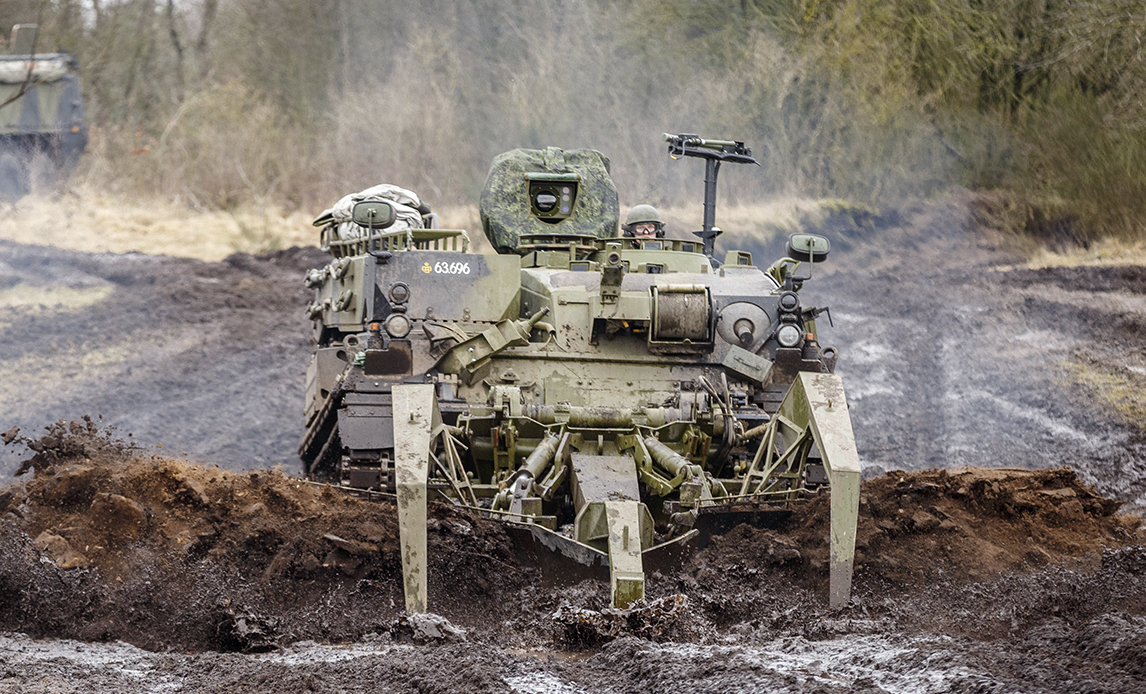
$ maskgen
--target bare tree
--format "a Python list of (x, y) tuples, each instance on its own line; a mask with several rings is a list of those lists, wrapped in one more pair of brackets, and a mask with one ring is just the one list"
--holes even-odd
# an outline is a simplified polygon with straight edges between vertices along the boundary
[(218, 0), (204, 0), (199, 32), (195, 44), (195, 52), (198, 60), (200, 79), (206, 79), (209, 73), (210, 64), (208, 51), (210, 32), (218, 11)]
[(174, 0), (167, 0), (166, 9), (166, 16), (168, 24), (168, 30), (175, 56), (175, 76), (176, 103), (181, 104), (185, 99), (184, 50), (181, 42), (176, 24), (176, 17), (174, 5)]

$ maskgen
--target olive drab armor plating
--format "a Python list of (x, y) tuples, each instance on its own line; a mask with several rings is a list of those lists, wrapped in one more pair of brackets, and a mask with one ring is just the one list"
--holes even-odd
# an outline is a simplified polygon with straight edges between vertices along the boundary
[[(798, 292), (830, 250), (826, 237), (793, 234), (784, 257), (762, 268), (748, 252), (729, 250), (720, 264), (713, 254), (715, 208), (707, 205), (700, 239), (617, 239), (619, 208), (606, 157), (594, 151), (549, 149), (511, 151), (496, 158), (480, 200), (483, 229), (499, 253), (470, 253), (465, 231), (434, 228), (428, 206), (420, 205), (423, 225), (397, 225), (396, 201), (375, 190), (350, 201), (339, 218), (329, 212), (317, 220), (331, 262), (305, 277), (315, 294), (308, 309), (317, 345), (307, 373), (306, 431), (299, 450), (309, 477), (397, 502), (407, 611), (427, 610), (427, 586), (441, 578), (427, 573), (426, 507), (430, 499), (444, 500), (501, 522), (548, 580), (560, 582), (595, 575), (609, 582), (613, 605), (624, 608), (645, 595), (645, 571), (681, 562), (703, 537), (742, 521), (763, 521), (783, 515), (811, 496), (831, 490), (830, 603), (837, 608), (849, 600), (858, 506), (859, 463), (834, 349), (820, 346), (817, 319), (827, 310), (804, 305)], [(743, 143), (667, 135), (673, 156), (706, 158), (706, 200), (714, 201), (717, 164), (755, 162)], [(347, 223), (361, 227), (354, 234), (338, 228)]]
[(84, 120), (84, 108), (76, 58), (66, 53), (46, 52), (42, 51), (39, 29), (37, 25), (17, 25), (13, 30), (12, 55), (0, 55), (0, 201), (15, 201), (28, 192), (29, 165), (35, 155), (44, 153), (59, 172), (68, 172), (75, 164), (87, 145), (87, 130)]

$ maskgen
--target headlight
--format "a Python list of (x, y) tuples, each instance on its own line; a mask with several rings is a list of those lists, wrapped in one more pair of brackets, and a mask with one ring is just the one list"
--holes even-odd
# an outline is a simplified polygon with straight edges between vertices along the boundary
[(386, 331), (391, 337), (399, 339), (406, 337), (409, 333), (411, 328), (411, 323), (407, 316), (401, 313), (393, 313), (385, 320), (385, 327)]
[(400, 305), (405, 304), (408, 300), (410, 296), (410, 290), (407, 284), (403, 282), (396, 282), (389, 288), (389, 296), (390, 300), (393, 304)]
[(795, 312), (799, 306), (799, 299), (797, 294), (792, 291), (785, 291), (779, 295), (778, 304), (781, 311), (786, 312)]
[(795, 347), (800, 343), (802, 336), (801, 331), (794, 325), (789, 324), (781, 327), (777, 332), (777, 341), (782, 347), (789, 348)]

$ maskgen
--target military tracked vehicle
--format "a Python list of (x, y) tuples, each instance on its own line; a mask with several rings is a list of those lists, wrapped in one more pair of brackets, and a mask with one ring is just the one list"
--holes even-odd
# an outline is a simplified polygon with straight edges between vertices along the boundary
[(67, 173), (75, 164), (87, 145), (87, 130), (84, 123), (83, 102), (78, 73), (78, 60), (68, 53), (40, 51), (38, 26), (26, 24), (13, 27), (10, 55), (0, 55), (0, 201), (15, 201), (28, 192), (29, 170), (32, 159), (38, 154), (46, 155), (57, 173)]
[(468, 232), (437, 228), (435, 215), (414, 193), (386, 184), (346, 197), (315, 221), (331, 263), (307, 274), (316, 347), (307, 375), (306, 432), (299, 450), (309, 477), (397, 501), (407, 611), (427, 610), (426, 500), (448, 501), (504, 523), (550, 579), (597, 573), (610, 582), (613, 605), (624, 607), (643, 597), (645, 568), (678, 561), (708, 534), (744, 519), (775, 519), (815, 494), (831, 494), (830, 603), (838, 607), (849, 600), (860, 472), (843, 385), (834, 373), (836, 350), (820, 346), (817, 320), (825, 309), (803, 305), (798, 292), (830, 250), (827, 238), (802, 233), (789, 238), (786, 256), (767, 264), (737, 249), (715, 257), (715, 191), (722, 163), (756, 163), (742, 142), (666, 134), (670, 156), (705, 161), (704, 227), (692, 239), (618, 237), (619, 205), (607, 158), (595, 150), (513, 150), (494, 159), (479, 205), (483, 229), (497, 253), (471, 253)]

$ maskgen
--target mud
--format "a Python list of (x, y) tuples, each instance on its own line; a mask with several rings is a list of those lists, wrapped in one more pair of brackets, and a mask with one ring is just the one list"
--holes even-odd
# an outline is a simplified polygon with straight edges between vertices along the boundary
[[(88, 254), (0, 241), (0, 424), (36, 430), (53, 421), (90, 415), (105, 425), (114, 425), (150, 447), (160, 443), (169, 451), (235, 469), (298, 465), (295, 450), (307, 355), (310, 348), (309, 323), (300, 309), (310, 298), (300, 279), (308, 268), (326, 262), (318, 248), (297, 248), (259, 257), (236, 254), (219, 263), (141, 254)], [(10, 478), (17, 462), (10, 452), (0, 452), (0, 478)]]
[[(403, 611), (394, 504), (362, 501), (272, 470), (239, 474), (139, 453), (88, 424), (61, 425), (27, 444), (37, 453), (30, 459), (35, 479), (5, 493), (6, 515), (0, 538), (0, 593), (22, 597), (0, 605), (0, 624), (33, 635), (98, 641), (123, 640), (148, 649), (259, 651), (304, 639), (343, 641), (389, 629)], [(439, 605), (474, 605), (496, 589), (512, 593), (532, 577), (528, 569), (516, 566), (510, 542), (500, 526), (435, 504), (429, 542), (438, 579), (430, 596)], [(486, 617), (499, 615), (497, 603), (481, 609)]]
[[(33, 479), (4, 491), (0, 552), (0, 629), (23, 633), (0, 640), (0, 692), (7, 682), (63, 692), (80, 678), (125, 691), (186, 691), (222, 687), (253, 691), (673, 691), (683, 683), (700, 692), (765, 687), (786, 691), (960, 691), (968, 685), (1028, 681), (1030, 668), (1008, 658), (977, 656), (986, 644), (1006, 642), (1005, 654), (1070, 652), (1102, 686), (1138, 680), (1146, 627), (1146, 554), (1140, 517), (1125, 513), (1066, 468), (1033, 471), (974, 469), (897, 472), (863, 482), (854, 601), (847, 609), (831, 613), (826, 606), (828, 498), (818, 496), (774, 529), (739, 525), (693, 555), (677, 572), (650, 576), (647, 600), (628, 610), (609, 609), (603, 585), (587, 582), (557, 593), (541, 590), (538, 571), (520, 559), (503, 527), (440, 503), (430, 506), (430, 605), (441, 617), (427, 627), (403, 618), (394, 505), (352, 497), (272, 471), (237, 473), (148, 454), (86, 422), (57, 424), (35, 439), (8, 433), (13, 446), (28, 446)], [(1044, 664), (1047, 691), (1060, 691), (1063, 664)], [(919, 688), (938, 679), (949, 688)], [(929, 663), (926, 678), (912, 670)]]
[(648, 600), (628, 611), (611, 610), (603, 584), (588, 582), (550, 591), (500, 527), (441, 505), (431, 507), (430, 600), (440, 639), (403, 620), (392, 506), (347, 498), (293, 478), (303, 375), (309, 348), (301, 272), (323, 258), (312, 248), (210, 263), (139, 255), (90, 255), (0, 242), (0, 430), (6, 430), (0, 473), (16, 483), (0, 492), (0, 685), (0, 691), (435, 691), (1126, 692), (1146, 690), (1146, 553), (1139, 516), (1146, 505), (1146, 436), (1135, 398), (1146, 383), (1146, 304), (1141, 267), (1019, 270), (1005, 240), (974, 228), (967, 200), (958, 196), (833, 230), (833, 256), (804, 290), (808, 302), (831, 305), (834, 327), (820, 326), (824, 342), (837, 346), (865, 471), (853, 602), (841, 612), (826, 609), (827, 499), (815, 499), (778, 528), (738, 526), (694, 554), (679, 570), (648, 576)]
[(896, 469), (913, 470), (967, 466), (1030, 468), (1068, 466), (1104, 494), (1124, 502), (1129, 512), (1146, 511), (1146, 407), (1136, 393), (1146, 392), (1146, 297), (1141, 293), (1143, 274), (1141, 267), (1016, 269), (1022, 257), (1008, 250), (1008, 240), (975, 227), (966, 197), (955, 196), (945, 201), (903, 211), (903, 226), (837, 228), (846, 249), (832, 258), (801, 294), (831, 307), (835, 328), (821, 330), (823, 341), (841, 349), (837, 371), (845, 381), (861, 459), (867, 477)]

